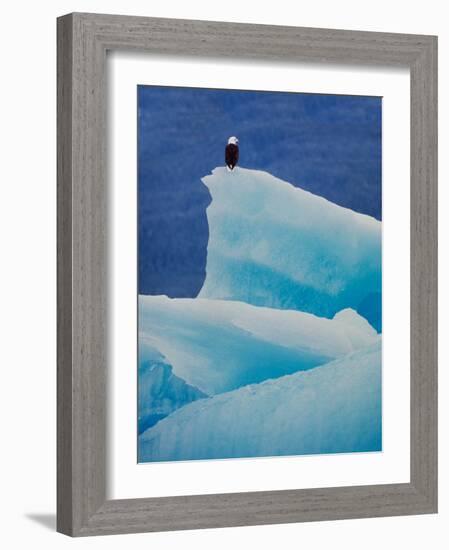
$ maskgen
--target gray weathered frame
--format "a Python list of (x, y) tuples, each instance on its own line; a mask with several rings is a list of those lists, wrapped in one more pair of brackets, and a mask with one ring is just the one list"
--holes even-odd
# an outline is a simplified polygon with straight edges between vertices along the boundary
[[(203, 528), (431, 513), (437, 511), (437, 37), (429, 36), (287, 27), (75, 13), (58, 18), (58, 479), (57, 530), (73, 536)], [(123, 49), (165, 54), (384, 65), (410, 67), (411, 78), (411, 483), (331, 488), (117, 500), (106, 500), (106, 456), (107, 294), (107, 248), (106, 109), (106, 51)]]

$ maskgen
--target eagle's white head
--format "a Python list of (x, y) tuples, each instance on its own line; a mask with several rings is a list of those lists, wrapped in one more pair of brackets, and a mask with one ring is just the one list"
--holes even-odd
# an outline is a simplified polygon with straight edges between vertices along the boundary
[(237, 137), (233, 136), (230, 136), (228, 140), (228, 144), (231, 144), (238, 145), (239, 141)]

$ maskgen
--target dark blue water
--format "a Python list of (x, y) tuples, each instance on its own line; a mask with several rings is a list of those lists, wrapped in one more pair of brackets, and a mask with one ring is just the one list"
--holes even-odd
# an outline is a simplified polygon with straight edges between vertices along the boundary
[(247, 168), (263, 170), (343, 206), (381, 219), (381, 98), (311, 94), (219, 90), (138, 86), (139, 292), (143, 294), (165, 294), (171, 297), (195, 297), (204, 283), (208, 236), (206, 208), (210, 201), (208, 190), (201, 182), (201, 177), (210, 173), (213, 168), (224, 163), (224, 149), (229, 136), (236, 135), (240, 141), (240, 165)]

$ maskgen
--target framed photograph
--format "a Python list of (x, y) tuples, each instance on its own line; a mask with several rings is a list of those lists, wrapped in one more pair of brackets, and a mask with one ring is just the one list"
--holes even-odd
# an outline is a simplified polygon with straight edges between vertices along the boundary
[(220, 527), (428, 513), (437, 512), (437, 38), (426, 36), (71, 13), (58, 21), (58, 531), (73, 536)]

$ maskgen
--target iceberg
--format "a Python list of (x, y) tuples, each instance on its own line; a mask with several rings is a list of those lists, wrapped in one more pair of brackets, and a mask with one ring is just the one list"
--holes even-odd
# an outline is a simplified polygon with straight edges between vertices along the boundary
[(264, 172), (237, 167), (231, 172), (219, 167), (202, 179), (213, 197), (207, 211), (209, 233), (205, 281), (197, 298), (174, 298), (140, 295), (138, 302), (139, 330), (139, 369), (138, 400), (139, 428), (138, 450), (139, 462), (378, 451), (382, 448), (381, 396), (381, 223), (373, 218), (336, 205)]
[(183, 407), (140, 435), (139, 440), (139, 461), (160, 461), (312, 454), (379, 451), (382, 447), (381, 412), (381, 343), (379, 339), (372, 345), (314, 369), (243, 387), (236, 390), (196, 401)]
[(371, 217), (340, 206), (273, 176), (266, 172), (236, 167), (232, 173), (221, 167), (202, 179), (213, 199), (207, 209), (209, 238), (205, 281), (198, 297), (203, 298), (239, 301), (270, 308), (305, 311), (320, 316), (331, 318), (340, 310), (351, 308), (364, 315), (377, 331), (381, 332), (381, 222)]
[(206, 397), (206, 395), (198, 389), (189, 385), (183, 380), (175, 375), (171, 366), (163, 356), (143, 339), (139, 344), (140, 360), (138, 378), (138, 431), (141, 433), (161, 420), (177, 409), (195, 400)]
[(346, 309), (336, 314), (333, 319), (321, 318), (309, 313), (291, 310), (277, 310), (228, 300), (190, 299), (171, 299), (165, 296), (141, 296), (139, 298), (139, 365), (148, 364), (151, 353), (147, 350), (157, 350), (171, 366), (173, 374), (190, 386), (209, 396), (230, 391), (245, 385), (257, 383), (321, 365), (378, 341), (380, 337), (365, 319), (352, 310)]

